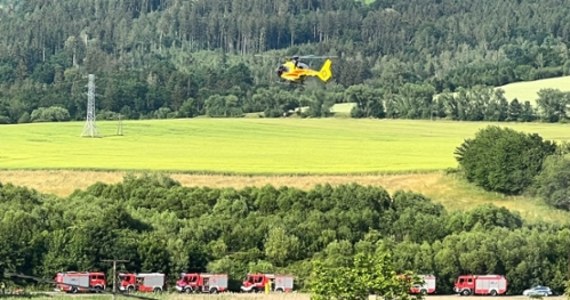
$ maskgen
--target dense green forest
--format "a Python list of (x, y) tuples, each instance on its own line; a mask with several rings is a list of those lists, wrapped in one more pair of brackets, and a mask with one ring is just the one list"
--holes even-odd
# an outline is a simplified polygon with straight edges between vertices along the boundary
[[(342, 0), (92, 0), (80, 1), (18, 0), (0, 0), (0, 123), (79, 119), (85, 117), (87, 73), (97, 75), (99, 118), (115, 118), (118, 112), (127, 118), (193, 117), (197, 115), (238, 116), (248, 112), (263, 112), (270, 117), (281, 116), (297, 106), (310, 106), (309, 116), (327, 116), (329, 107), (334, 103), (350, 101), (352, 95), (345, 93), (345, 89), (361, 84), (373, 90), (376, 103), (353, 110), (354, 117), (370, 117), (484, 119), (479, 113), (463, 117), (453, 115), (454, 102), (434, 101), (433, 95), (447, 90), (453, 92), (478, 86), (494, 86), (516, 81), (537, 79), (570, 74), (570, 63), (567, 44), (570, 40), (570, 7), (560, 0), (508, 0), (504, 1), (418, 0), (405, 1), (385, 0), (368, 1)], [(283, 57), (294, 54), (334, 55), (334, 82), (323, 88), (317, 84), (310, 84), (305, 91), (290, 91), (290, 87), (277, 85), (274, 69)], [(553, 116), (549, 109), (565, 108), (569, 98), (565, 95), (544, 102), (548, 107), (516, 119), (540, 119), (551, 122), (568, 119), (566, 113)], [(482, 110), (493, 110), (493, 105), (467, 104)], [(276, 59), (254, 57), (259, 53), (278, 55)], [(519, 111), (523, 104), (516, 101), (512, 108)], [(447, 105), (449, 110), (440, 112)]]
[(546, 284), (561, 292), (568, 274), (568, 250), (570, 246), (570, 229), (566, 226), (538, 223), (528, 224), (516, 213), (491, 205), (484, 205), (467, 212), (450, 212), (420, 194), (399, 191), (391, 195), (382, 188), (352, 184), (339, 186), (319, 185), (308, 191), (285, 187), (271, 187), (235, 189), (189, 188), (161, 175), (148, 175), (139, 177), (127, 176), (122, 183), (111, 185), (99, 183), (63, 199), (8, 184), (0, 185), (0, 270), (52, 278), (56, 272), (68, 270), (109, 270), (109, 265), (100, 260), (109, 258), (128, 259), (120, 270), (167, 273), (171, 282), (182, 272), (197, 271), (228, 272), (236, 285), (250, 271), (290, 273), (297, 277), (297, 288), (305, 289), (314, 264), (339, 267), (350, 265), (354, 256), (379, 249), (388, 253), (396, 272), (410, 271), (438, 276), (438, 293), (450, 293), (455, 276), (472, 273), (493, 273), (506, 275), (509, 281), (509, 293), (516, 294), (533, 284)]

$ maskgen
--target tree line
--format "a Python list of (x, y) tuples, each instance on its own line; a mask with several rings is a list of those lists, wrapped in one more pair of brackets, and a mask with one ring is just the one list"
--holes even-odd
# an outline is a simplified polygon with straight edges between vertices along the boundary
[[(252, 111), (253, 107), (264, 105), (252, 99), (258, 90), (274, 87), (276, 79), (273, 71), (282, 58), (295, 54), (337, 55), (334, 64), (334, 80), (341, 90), (361, 83), (397, 96), (406, 85), (430, 85), (437, 94), (447, 91), (454, 92), (479, 85), (496, 86), (511, 82), (552, 77), (570, 74), (570, 63), (567, 46), (570, 35), (563, 25), (567, 23), (570, 9), (553, 0), (543, 1), (539, 7), (531, 0), (507, 0), (499, 4), (491, 0), (468, 3), (452, 0), (429, 2), (418, 0), (410, 1), (376, 0), (370, 4), (352, 0), (321, 0), (299, 1), (253, 0), (246, 3), (240, 0), (183, 0), (25, 1), (4, 0), (0, 6), (0, 94), (0, 122), (14, 123), (28, 120), (35, 109), (60, 106), (68, 110), (71, 120), (85, 116), (85, 75), (96, 74), (102, 113), (119, 113), (128, 118), (150, 118), (198, 113), (216, 116), (229, 116)], [(315, 108), (333, 100), (307, 96)], [(277, 55), (277, 59), (255, 58), (256, 52)], [(206, 102), (210, 103), (210, 113), (205, 112)]]
[[(335, 115), (332, 111), (333, 105), (341, 103), (350, 103), (354, 105), (349, 115), (353, 118), (426, 119), (436, 120), (440, 119), (464, 121), (519, 122), (568, 122), (570, 115), (567, 111), (570, 103), (570, 93), (554, 89), (541, 89), (535, 106), (528, 101), (522, 102), (515, 98), (508, 102), (502, 90), (484, 86), (477, 86), (467, 89), (460, 88), (456, 93), (446, 92), (435, 95), (433, 87), (428, 84), (405, 84), (395, 93), (361, 84), (344, 89), (334, 86), (326, 90), (319, 89), (306, 91), (288, 90), (276, 87), (259, 88), (247, 91), (235, 86), (220, 94), (201, 89), (197, 98), (182, 99), (174, 106), (168, 107), (162, 106), (155, 93), (141, 83), (132, 85), (116, 89), (112, 86), (103, 88), (103, 95), (99, 97), (97, 120), (115, 120), (120, 118), (143, 119), (189, 118), (204, 116), (223, 118), (231, 117), (236, 118), (243, 117), (247, 114), (267, 118), (285, 117), (293, 115), (300, 117), (330, 117)], [(76, 102), (70, 102), (64, 107), (48, 100), (42, 102), (53, 106), (35, 108), (30, 112), (22, 105), (15, 107), (11, 105), (0, 106), (0, 123), (58, 122), (85, 119), (85, 108), (80, 97)], [(108, 97), (118, 96), (125, 99), (125, 103), (113, 103)], [(173, 92), (168, 85), (165, 89), (162, 85), (158, 89), (165, 93)], [(129, 99), (128, 95), (135, 95), (140, 93), (140, 97)], [(136, 91), (137, 87), (144, 88), (144, 92)]]
[[(200, 116), (219, 117), (243, 117), (248, 114), (266, 118), (285, 117), (293, 115), (300, 117), (327, 117), (334, 116), (332, 109), (335, 104), (350, 103), (354, 105), (350, 112), (351, 118), (439, 119), (467, 121), (522, 122), (568, 122), (570, 115), (566, 110), (570, 102), (570, 93), (554, 89), (543, 89), (538, 92), (538, 98), (535, 105), (515, 99), (508, 101), (503, 90), (485, 86), (476, 86), (467, 89), (461, 88), (454, 93), (447, 91), (436, 95), (434, 87), (429, 84), (405, 84), (394, 92), (364, 84), (354, 85), (344, 89), (338, 85), (333, 85), (326, 89), (289, 90), (278, 87), (260, 87), (253, 89), (248, 85), (241, 87), (235, 84), (252, 83), (252, 78), (243, 72), (248, 66), (240, 65), (227, 70), (232, 74), (231, 82), (220, 80), (212, 82), (211, 86), (226, 86), (223, 93), (214, 92), (204, 87), (195, 89), (196, 94), (189, 95), (183, 86), (190, 83), (183, 79), (177, 84), (168, 79), (153, 77), (151, 85), (146, 80), (130, 81), (120, 76), (109, 81), (98, 90), (97, 115), (98, 120), (189, 118)], [(40, 86), (27, 86), (30, 95), (39, 100), (40, 106), (32, 110), (22, 97), (20, 102), (0, 103), (0, 124), (39, 122), (56, 122), (85, 119), (86, 110), (84, 88), (77, 90), (77, 84), (71, 84), (69, 88), (75, 89), (76, 98), (61, 104), (53, 99), (54, 95), (49, 93), (42, 94)], [(172, 99), (171, 105), (165, 107), (161, 100), (165, 97)]]
[(184, 187), (165, 175), (128, 175), (118, 184), (98, 183), (64, 198), (41, 194), (33, 190), (4, 183), (0, 187), (0, 270), (51, 278), (58, 272), (73, 270), (111, 270), (101, 259), (115, 258), (130, 260), (119, 269), (137, 272), (165, 272), (172, 283), (181, 272), (227, 272), (232, 280), (232, 288), (236, 287), (248, 272), (290, 273), (296, 275), (297, 289), (309, 290), (315, 265), (350, 269), (354, 264), (353, 258), (378, 252), (387, 254), (384, 259), (399, 273), (435, 274), (438, 278), (438, 293), (450, 293), (453, 281), (460, 274), (494, 273), (506, 275), (510, 282), (509, 293), (516, 294), (533, 284), (546, 284), (561, 292), (568, 275), (568, 248), (570, 244), (570, 228), (566, 225), (525, 222), (518, 213), (491, 205), (484, 205), (469, 211), (447, 211), (442, 206), (419, 194), (401, 191), (389, 194), (384, 188), (351, 184), (338, 186), (318, 185), (306, 191), (288, 187), (249, 187), (238, 190), (231, 188)]

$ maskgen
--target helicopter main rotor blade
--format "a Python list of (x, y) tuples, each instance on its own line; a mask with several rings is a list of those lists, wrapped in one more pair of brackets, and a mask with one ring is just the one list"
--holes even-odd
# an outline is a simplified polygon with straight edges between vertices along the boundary
[(284, 57), (281, 55), (271, 55), (261, 54), (257, 54), (253, 56), (258, 57), (262, 57), (275, 58)]
[(279, 58), (285, 57), (288, 58), (309, 59), (313, 59), (332, 58), (337, 58), (337, 56), (327, 55), (320, 55), (322, 56), (314, 55), (292, 55), (288, 56), (280, 55), (257, 54), (253, 55), (256, 57), (260, 57)]
[(322, 56), (312, 55), (304, 55), (300, 56), (297, 56), (298, 58), (303, 59), (313, 59), (330, 58), (335, 58), (338, 56), (330, 56), (326, 55)]
[[(110, 295), (116, 294), (125, 297), (129, 298), (133, 298), (145, 300), (158, 300), (155, 298), (145, 296), (135, 295), (124, 293), (120, 293), (108, 292), (103, 290), (99, 290), (88, 286), (84, 286), (66, 283), (63, 285), (79, 288), (86, 289), (90, 291), (97, 292), (105, 294), (112, 294)], [(3, 277), (16, 277), (26, 279), (30, 279), (42, 283), (47, 283), (56, 285), (63, 283), (58, 283), (54, 281), (32, 276), (22, 274), (10, 273), (6, 272)]]

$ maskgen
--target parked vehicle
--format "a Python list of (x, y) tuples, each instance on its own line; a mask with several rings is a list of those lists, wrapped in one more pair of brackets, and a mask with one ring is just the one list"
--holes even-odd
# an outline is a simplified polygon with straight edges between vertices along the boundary
[(417, 275), (422, 282), (423, 280), (423, 284), (414, 284), (410, 289), (410, 293), (413, 294), (432, 294), (436, 292), (436, 277), (433, 275)]
[(176, 288), (179, 292), (194, 293), (202, 292), (203, 293), (216, 293), (223, 292), (227, 291), (228, 287), (228, 274), (215, 274), (193, 273), (182, 273), (180, 278), (176, 284)]
[(454, 291), (462, 295), (470, 295), (474, 294), (481, 295), (490, 295), (494, 296), (499, 295), (506, 293), (507, 289), (507, 282), (506, 278), (502, 275), (463, 275), (458, 277), (455, 283)]
[(102, 292), (106, 287), (106, 278), (104, 272), (78, 272), (73, 271), (67, 272), (57, 273), (55, 280), (56, 284), (56, 290), (70, 293), (87, 292)]
[(547, 297), (553, 295), (553, 293), (551, 289), (547, 286), (543, 286), (539, 285), (523, 291), (523, 293), (524, 296), (542, 296)]
[(152, 292), (159, 293), (164, 290), (165, 282), (165, 275), (161, 273), (141, 273), (137, 274), (131, 273), (120, 273), (119, 276), (120, 284), (119, 289), (122, 291), (132, 292), (136, 291), (143, 292)]
[(246, 279), (241, 286), (241, 290), (245, 292), (263, 292), (268, 284), (270, 289), (268, 290), (278, 292), (291, 292), (293, 289), (294, 278), (290, 275), (259, 274), (248, 274)]

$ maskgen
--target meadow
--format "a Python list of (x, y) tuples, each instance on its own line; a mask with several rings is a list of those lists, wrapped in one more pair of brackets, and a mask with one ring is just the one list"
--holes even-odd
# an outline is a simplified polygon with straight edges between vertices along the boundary
[(521, 102), (528, 101), (533, 105), (536, 105), (536, 101), (538, 97), (537, 92), (543, 89), (549, 89), (547, 88), (562, 90), (560, 91), (566, 92), (570, 91), (570, 76), (564, 76), (562, 77), (558, 77), (538, 80), (522, 82), (517, 82), (497, 87), (503, 89), (506, 97), (509, 102), (516, 98)]
[(352, 109), (357, 105), (354, 103), (348, 102), (350, 103), (339, 103), (335, 104), (331, 107), (330, 112), (333, 113), (336, 118), (341, 117), (350, 118)]
[[(0, 169), (147, 170), (158, 170), (208, 174), (322, 174), (373, 174), (423, 172), (457, 167), (453, 153), (456, 147), (489, 123), (438, 121), (380, 120), (330, 119), (192, 119), (123, 121), (123, 136), (116, 135), (117, 122), (97, 122), (101, 138), (81, 138), (83, 122), (21, 124), (0, 126)], [(570, 138), (569, 125), (533, 123), (499, 123), (520, 131), (535, 132), (547, 139), (567, 142)]]

